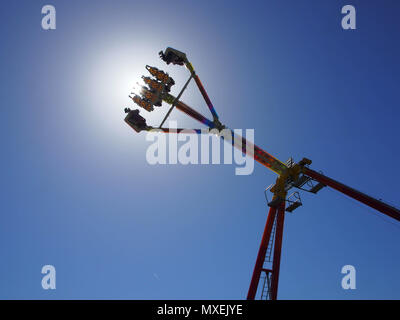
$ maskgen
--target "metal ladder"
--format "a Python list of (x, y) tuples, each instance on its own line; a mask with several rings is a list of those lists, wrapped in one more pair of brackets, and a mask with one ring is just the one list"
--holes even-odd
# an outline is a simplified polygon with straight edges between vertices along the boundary
[(275, 238), (276, 226), (276, 216), (274, 222), (271, 232), (271, 234), (268, 245), (265, 257), (265, 259), (264, 263), (267, 262), (272, 262), (272, 255)]
[[(275, 239), (276, 227), (276, 217), (271, 231), (271, 235), (269, 241), (266, 253), (263, 267), (266, 267), (266, 264), (270, 264), (272, 261), (273, 255), (273, 251)], [(266, 300), (270, 299), (271, 279), (271, 273), (269, 272), (263, 271), (264, 277), (262, 278), (263, 282), (263, 284), (261, 292), (261, 300)]]
[(271, 285), (271, 278), (269, 273), (265, 272), (264, 273), (263, 282), (263, 286), (261, 294), (261, 300), (266, 300), (270, 299), (270, 297), (271, 289), (270, 291)]

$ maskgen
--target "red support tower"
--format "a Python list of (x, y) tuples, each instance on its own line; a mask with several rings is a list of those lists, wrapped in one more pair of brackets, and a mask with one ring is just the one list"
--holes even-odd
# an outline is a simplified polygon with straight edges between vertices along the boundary
[(271, 299), (276, 301), (277, 297), (280, 267), (280, 263), (282, 244), (282, 240), (284, 224), (285, 208), (285, 201), (282, 201), (278, 206), (277, 212), (275, 238), (274, 245), (273, 262), (273, 266), (271, 276)]
[[(261, 298), (275, 300), (277, 299), (280, 265), (285, 211), (285, 201), (281, 201), (275, 205), (270, 207), (268, 216), (260, 246), (247, 297), (248, 300), (252, 300), (256, 299), (257, 289), (262, 278)], [(272, 261), (272, 269), (268, 266)], [(265, 277), (261, 277), (262, 273)]]
[(263, 271), (265, 273), (266, 281), (264, 281), (269, 287), (269, 283), (270, 269), (264, 269), (264, 264), (266, 257), (266, 255), (270, 242), (272, 243), (271, 238), (272, 229), (275, 222), (277, 207), (270, 207), (264, 231), (258, 253), (251, 281), (250, 286), (247, 297), (248, 300), (254, 300), (257, 292), (257, 288), (260, 280), (261, 274)]

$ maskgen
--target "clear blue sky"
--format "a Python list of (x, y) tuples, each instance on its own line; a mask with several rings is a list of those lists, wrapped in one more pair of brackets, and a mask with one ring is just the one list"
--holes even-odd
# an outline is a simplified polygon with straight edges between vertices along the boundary
[[(242, 299), (246, 296), (268, 209), (263, 196), (264, 188), (275, 181), (275, 175), (257, 163), (251, 176), (235, 176), (231, 165), (152, 166), (147, 163), (145, 133), (137, 134), (123, 122), (123, 106), (133, 107), (128, 98), (130, 84), (145, 72), (144, 64), (165, 68), (182, 85), (187, 73), (177, 67), (164, 65), (157, 57), (158, 51), (171, 46), (186, 52), (196, 68), (223, 122), (232, 128), (254, 128), (256, 143), (283, 161), (292, 156), (297, 160), (307, 157), (313, 160), (313, 168), (360, 190), (399, 206), (398, 182), (400, 174), (396, 164), (400, 156), (399, 146), (400, 6), (398, 1), (125, 1), (7, 1), (0, 10), (1, 58), (0, 88), (2, 112), (1, 139), (0, 298), (45, 299), (85, 298), (162, 299)], [(281, 299), (400, 299), (400, 225), (335, 191), (324, 189), (319, 195), (303, 195), (303, 207), (286, 216), (279, 293)], [(341, 7), (352, 3), (357, 9), (357, 30), (345, 31), (341, 28)], [(341, 290), (341, 267), (348, 263), (357, 269), (357, 290)], [(41, 30), (41, 7), (52, 3), (57, 11), (57, 30)], [(46, 264), (55, 265), (57, 273), (57, 290), (41, 289), (41, 267)], [(192, 85), (182, 100), (208, 114), (200, 96)], [(172, 117), (189, 126), (199, 127), (174, 111)], [(160, 116), (150, 115), (156, 123)]]

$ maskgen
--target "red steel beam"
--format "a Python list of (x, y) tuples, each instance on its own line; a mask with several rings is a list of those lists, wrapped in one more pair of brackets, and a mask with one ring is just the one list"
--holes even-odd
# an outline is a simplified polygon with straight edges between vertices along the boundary
[(259, 282), (261, 273), (265, 259), (266, 253), (271, 235), (272, 229), (274, 222), (276, 214), (277, 209), (271, 206), (268, 215), (267, 220), (258, 253), (256, 263), (254, 268), (252, 277), (247, 297), (247, 300), (254, 300)]
[[(271, 155), (264, 150), (236, 134), (231, 129), (232, 133), (233, 146), (237, 148), (246, 154), (253, 158), (258, 162), (280, 175), (287, 171), (287, 166), (276, 158)], [(210, 128), (214, 128), (215, 124), (210, 120), (192, 108), (181, 101), (176, 102), (176, 108), (181, 111), (202, 123), (210, 127)], [(255, 151), (250, 152), (251, 148)]]
[(304, 167), (304, 174), (321, 183), (334, 189), (347, 195), (352, 198), (357, 200), (379, 211), (396, 220), (400, 221), (400, 210), (379, 200), (365, 194), (359, 191), (345, 185), (335, 180), (321, 174), (311, 169)]
[(206, 102), (209, 109), (212, 114), (214, 119), (218, 119), (218, 116), (212, 103), (203, 85), (202, 84), (200, 79), (196, 73), (194, 76), (194, 78), (196, 83), (203, 97)]
[(273, 263), (271, 279), (271, 300), (276, 300), (277, 298), (280, 267), (281, 254), (284, 223), (285, 207), (285, 201), (282, 201), (279, 205), (277, 215), (275, 241), (273, 259)]
[(181, 101), (178, 101), (176, 104), (176, 108), (183, 112), (202, 123), (210, 127), (214, 127), (214, 125), (212, 121), (208, 119), (204, 116), (198, 112)]

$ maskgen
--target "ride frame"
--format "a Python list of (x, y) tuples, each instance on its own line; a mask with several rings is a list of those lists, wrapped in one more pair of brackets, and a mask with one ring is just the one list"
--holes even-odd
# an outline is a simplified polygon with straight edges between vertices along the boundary
[[(271, 170), (278, 174), (276, 182), (265, 190), (265, 195), (269, 190), (273, 195), (272, 200), (268, 201), (269, 211), (257, 256), (247, 296), (247, 300), (254, 300), (260, 284), (262, 281), (261, 299), (277, 300), (285, 211), (291, 212), (302, 205), (299, 192), (295, 191), (288, 196), (288, 191), (294, 188), (315, 194), (325, 187), (330, 187), (396, 220), (400, 221), (400, 210), (380, 200), (374, 198), (309, 168), (311, 160), (304, 158), (296, 164), (290, 158), (285, 164), (262, 149), (236, 134), (230, 129), (221, 124), (217, 113), (209, 97), (193, 67), (184, 53), (168, 47), (164, 53), (160, 51), (160, 56), (167, 64), (184, 65), (190, 72), (190, 76), (176, 98), (165, 90), (165, 83), (171, 79), (168, 75), (154, 67), (145, 66), (157, 79), (160, 84), (164, 86), (164, 90), (153, 91), (158, 97), (171, 106), (158, 128), (149, 126), (144, 122), (138, 123), (137, 117), (144, 119), (138, 115), (138, 110), (134, 117), (130, 109), (124, 109), (128, 114), (125, 118), (125, 122), (138, 132), (143, 130), (148, 131), (156, 129), (166, 133), (202, 133), (201, 129), (188, 130), (164, 128), (163, 125), (175, 107), (186, 114), (218, 132), (229, 130), (232, 134), (220, 136), (226, 141)], [(207, 118), (180, 100), (181, 96), (191, 80), (194, 79), (213, 117), (213, 121)], [(267, 267), (268, 262), (273, 266)]]

